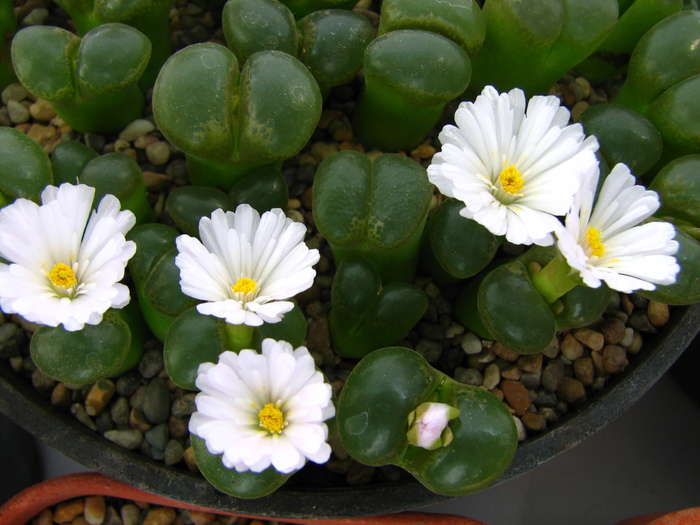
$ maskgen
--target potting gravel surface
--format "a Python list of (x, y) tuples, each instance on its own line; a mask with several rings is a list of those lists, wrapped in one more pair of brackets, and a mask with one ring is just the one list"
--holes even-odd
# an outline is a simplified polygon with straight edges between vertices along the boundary
[(185, 510), (135, 501), (99, 496), (89, 496), (82, 498), (75, 498), (45, 509), (31, 521), (31, 525), (54, 525), (55, 523), (71, 525), (285, 525), (285, 522), (254, 519), (223, 515), (191, 510)]
[[(612, 376), (622, 374), (642, 346), (645, 335), (654, 333), (668, 322), (669, 307), (634, 295), (616, 294), (602, 317), (588, 327), (561, 332), (549, 348), (537, 354), (522, 356), (493, 341), (482, 340), (452, 319), (452, 305), (458, 289), (441, 289), (420, 275), (413, 283), (425, 290), (430, 302), (424, 317), (404, 340), (396, 343), (414, 349), (436, 368), (466, 384), (484, 387), (503, 401), (514, 416), (521, 441), (550, 429), (573, 407), (580, 406)], [(36, 369), (29, 355), (29, 338), (37, 327), (17, 317), (0, 315), (0, 357), (8, 360), (14, 370), (30, 378), (35, 388), (59, 409), (66, 410), (88, 428), (114, 443), (171, 466), (197, 472), (188, 435), (188, 420), (195, 407), (195, 393), (181, 389), (170, 381), (164, 368), (161, 342), (148, 340), (139, 367), (117, 378), (105, 379), (90, 385), (70, 385), (54, 381)], [(313, 287), (295, 297), (308, 319), (307, 346), (338, 395), (355, 362), (341, 359), (331, 348), (327, 315), (334, 269), (331, 249), (315, 228), (312, 215), (312, 184), (318, 163), (336, 151), (353, 149), (375, 158), (383, 152), (365, 150), (355, 138), (349, 120), (361, 81), (360, 77), (352, 84), (335, 88), (326, 103), (318, 128), (304, 150), (284, 163), (283, 174), (289, 186), (288, 216), (308, 227), (307, 244), (322, 253)], [(160, 222), (175, 226), (164, 208), (169, 191), (188, 183), (184, 155), (164, 139), (155, 125), (149, 105), (143, 118), (134, 122), (116, 136), (77, 133), (62, 121), (47, 102), (32, 96), (18, 83), (3, 90), (0, 125), (14, 127), (36, 140), (49, 154), (62, 140), (80, 140), (100, 153), (121, 152), (132, 156), (142, 167), (149, 198)], [(225, 44), (220, 26), (221, 6), (214, 8), (178, 0), (170, 15), (174, 49), (207, 40)], [(398, 479), (408, 475), (396, 467), (370, 468), (350, 459), (335, 436), (331, 438), (333, 454), (326, 466), (335, 478), (351, 485)], [(574, 122), (590, 105), (607, 102), (619, 86), (615, 83), (593, 87), (584, 78), (566, 75), (551, 90), (571, 111)], [(28, 0), (14, 9), (22, 25), (41, 23), (71, 28), (66, 13), (44, 0)], [(442, 123), (430, 138), (406, 155), (427, 167), (439, 144), (435, 137)], [(377, 15), (370, 2), (363, 3), (366, 16), (376, 23)], [(454, 113), (456, 103), (447, 106), (445, 124)], [(502, 249), (517, 254), (518, 247), (506, 245)], [(432, 208), (443, 198), (435, 191)]]

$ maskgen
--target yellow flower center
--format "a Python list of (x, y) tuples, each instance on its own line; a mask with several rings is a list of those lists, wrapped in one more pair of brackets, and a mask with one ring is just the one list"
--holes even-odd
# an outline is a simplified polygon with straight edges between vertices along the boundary
[(256, 290), (257, 284), (254, 280), (249, 278), (243, 277), (238, 280), (232, 287), (233, 292), (238, 293), (242, 293), (245, 295), (252, 293)]
[(73, 286), (78, 282), (73, 271), (69, 266), (63, 263), (57, 263), (54, 267), (48, 274), (48, 276), (54, 286), (55, 286), (67, 289)]
[(586, 233), (586, 239), (590, 248), (592, 255), (599, 258), (605, 254), (605, 249), (604, 245), (601, 240), (601, 232), (593, 227), (589, 226)]
[(520, 172), (513, 164), (508, 167), (503, 169), (499, 176), (499, 181), (504, 191), (513, 195), (517, 194), (524, 186), (524, 180)]
[(268, 402), (261, 410), (258, 415), (260, 426), (272, 433), (280, 433), (282, 429), (286, 424), (282, 411), (273, 404)]

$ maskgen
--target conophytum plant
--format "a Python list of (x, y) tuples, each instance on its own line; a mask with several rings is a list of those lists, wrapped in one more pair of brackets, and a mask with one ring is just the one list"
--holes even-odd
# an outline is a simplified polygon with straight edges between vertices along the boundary
[(61, 28), (45, 26), (31, 26), (23, 29), (16, 34), (12, 43), (12, 58), (16, 73), (21, 83), (35, 96), (49, 101), (59, 116), (68, 124), (78, 131), (83, 132), (109, 133), (118, 131), (142, 115), (146, 100), (138, 82), (148, 63), (151, 51), (151, 44), (147, 37), (132, 27), (123, 24), (111, 23), (102, 25), (88, 32), (82, 39)]
[(240, 64), (244, 64), (250, 55), (258, 51), (274, 49), (290, 54), (305, 64), (318, 83), (324, 98), (332, 87), (346, 83), (353, 79), (362, 66), (362, 59), (365, 48), (374, 37), (374, 30), (368, 20), (359, 14), (347, 10), (331, 9), (316, 11), (297, 21), (289, 8), (276, 0), (228, 0), (224, 7), (222, 24), (228, 47), (234, 52)]
[(170, 34), (169, 14), (174, 2), (173, 0), (57, 0), (57, 4), (69, 13), (76, 27), (78, 35), (83, 36), (93, 29), (103, 24), (116, 22), (125, 24), (133, 27), (145, 35), (151, 43), (152, 49), (150, 60), (140, 80), (141, 87), (145, 89), (152, 86), (163, 63), (172, 53)]
[(218, 44), (205, 43), (188, 46), (176, 53), (165, 63), (156, 82), (153, 95), (154, 116), (163, 135), (186, 154), (190, 180), (193, 184), (211, 186), (228, 191), (236, 184), (262, 167), (280, 167), (282, 161), (294, 155), (307, 143), (320, 117), (322, 100), (318, 85), (306, 67), (291, 55), (275, 50), (261, 51), (252, 55), (239, 71), (239, 62), (230, 50)]

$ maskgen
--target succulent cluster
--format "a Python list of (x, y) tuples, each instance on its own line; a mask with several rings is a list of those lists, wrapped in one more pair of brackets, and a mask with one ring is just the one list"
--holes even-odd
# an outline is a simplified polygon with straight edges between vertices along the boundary
[[(462, 495), (488, 485), (506, 469), (517, 447), (517, 431), (510, 412), (487, 390), (457, 382), (429, 365), (418, 353), (395, 345), (418, 323), (429, 304), (424, 291), (412, 283), (418, 272), (441, 286), (459, 287), (454, 316), (470, 331), (524, 355), (542, 351), (561, 330), (585, 326), (601, 316), (613, 290), (638, 293), (672, 305), (700, 301), (700, 51), (700, 12), (680, 0), (540, 0), (535, 3), (505, 0), (384, 0), (373, 18), (353, 0), (228, 0), (221, 11), (224, 43), (197, 43), (171, 54), (169, 26), (170, 0), (57, 1), (72, 17), (76, 32), (48, 26), (18, 28), (9, 0), (0, 0), (0, 22), (7, 36), (0, 53), (0, 84), (17, 79), (79, 133), (115, 133), (142, 116), (149, 99), (158, 130), (186, 156), (189, 184), (170, 191), (165, 208), (176, 227), (155, 222), (139, 165), (125, 153), (100, 155), (80, 142), (61, 142), (50, 155), (17, 129), (0, 128), (0, 308), (42, 326), (31, 336), (31, 358), (48, 377), (79, 385), (118, 374), (136, 365), (148, 332), (163, 343), (165, 366), (174, 384), (200, 393), (190, 427), (197, 464), (212, 485), (239, 498), (261, 497), (275, 490), (309, 460), (322, 464), (330, 457), (329, 434), (337, 431), (346, 450), (365, 465), (400, 465), (437, 494)], [(285, 216), (289, 190), (280, 168), (311, 140), (332, 89), (354, 81), (362, 82), (352, 117), (352, 129), (363, 144), (382, 152), (372, 156), (350, 150), (331, 154), (318, 166), (313, 183), (313, 221), (333, 252), (335, 268), (329, 317), (331, 346), (340, 356), (358, 361), (337, 400), (306, 348), (307, 320), (292, 298), (313, 284), (320, 252), (305, 245), (306, 227)], [(546, 94), (560, 76), (575, 68), (596, 81), (625, 79), (615, 103), (592, 106), (575, 124), (556, 96)], [(452, 102), (460, 102), (453, 119), (437, 136), (441, 146), (427, 169), (403, 153), (425, 142)]]

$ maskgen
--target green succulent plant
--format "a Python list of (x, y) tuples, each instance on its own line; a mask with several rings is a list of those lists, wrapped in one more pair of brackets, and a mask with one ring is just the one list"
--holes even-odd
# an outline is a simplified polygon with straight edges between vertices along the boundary
[(12, 44), (12, 59), (18, 79), (34, 95), (50, 102), (58, 115), (68, 124), (78, 131), (83, 132), (109, 133), (118, 131), (134, 120), (142, 116), (145, 103), (145, 99), (138, 83), (150, 59), (151, 45), (147, 37), (132, 27), (117, 23), (103, 24), (90, 31), (81, 38), (61, 28), (45, 26), (32, 26), (24, 28), (15, 35)]
[(193, 184), (211, 186), (227, 191), (255, 171), (267, 166), (281, 166), (282, 161), (294, 155), (307, 143), (320, 117), (322, 100), (318, 85), (306, 67), (291, 55), (275, 50), (260, 51), (252, 55), (239, 72), (239, 62), (230, 50), (218, 44), (204, 43), (189, 46), (174, 54), (163, 67), (156, 82), (153, 95), (154, 116), (163, 135), (186, 154), (190, 180)]

